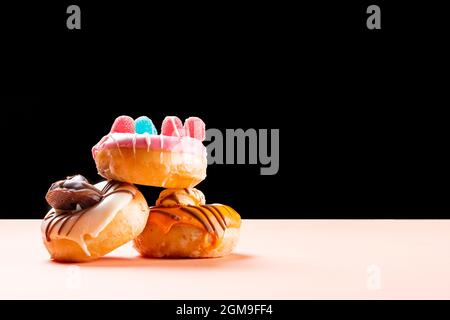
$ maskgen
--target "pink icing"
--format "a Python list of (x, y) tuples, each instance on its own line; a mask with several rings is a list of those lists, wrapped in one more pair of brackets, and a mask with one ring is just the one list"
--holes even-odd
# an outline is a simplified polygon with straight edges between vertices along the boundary
[(92, 149), (92, 154), (95, 159), (98, 152), (104, 149), (121, 147), (122, 148), (144, 149), (151, 150), (160, 150), (184, 153), (188, 153), (202, 156), (206, 156), (206, 149), (200, 140), (187, 136), (178, 137), (173, 136), (141, 134), (125, 133), (110, 133), (101, 139)]

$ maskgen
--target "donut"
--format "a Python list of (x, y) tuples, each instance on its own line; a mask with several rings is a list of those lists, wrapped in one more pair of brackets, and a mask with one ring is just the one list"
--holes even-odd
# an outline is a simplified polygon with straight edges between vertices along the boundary
[(148, 221), (144, 230), (134, 241), (134, 247), (143, 257), (160, 258), (211, 258), (229, 255), (238, 243), (241, 220), (239, 214), (229, 206), (218, 204), (205, 205), (205, 197), (201, 191), (194, 188), (186, 189), (169, 189), (162, 191), (154, 207), (151, 207)]
[(135, 184), (167, 188), (192, 188), (206, 178), (207, 156), (206, 149), (202, 142), (205, 138), (205, 124), (201, 119), (194, 117), (187, 118), (184, 125), (178, 117), (166, 117), (163, 122), (160, 136), (150, 119), (146, 117), (141, 117), (135, 120), (127, 116), (120, 116), (115, 121), (109, 134), (102, 138), (92, 149), (92, 154), (97, 167), (98, 173), (106, 179), (127, 182)]
[(42, 223), (41, 228), (44, 243), (53, 260), (64, 262), (85, 262), (101, 257), (122, 245), (132, 240), (144, 230), (148, 216), (148, 206), (146, 200), (136, 187), (130, 184), (116, 181), (104, 181), (94, 185), (90, 184), (87, 179), (80, 175), (76, 175), (52, 184), (46, 196), (46, 200), (52, 208), (46, 215)]

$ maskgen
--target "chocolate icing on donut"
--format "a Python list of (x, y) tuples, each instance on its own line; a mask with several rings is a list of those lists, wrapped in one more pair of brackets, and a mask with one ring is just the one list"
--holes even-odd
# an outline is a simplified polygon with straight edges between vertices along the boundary
[(69, 176), (64, 180), (58, 181), (52, 184), (46, 195), (46, 199), (49, 205), (58, 211), (79, 211), (91, 207), (100, 201), (103, 197), (103, 193), (91, 184), (90, 184), (86, 178), (81, 175)]
[(133, 191), (126, 189), (118, 189), (129, 184), (126, 183), (109, 180), (101, 190), (90, 184), (86, 178), (80, 175), (68, 177), (66, 179), (53, 183), (46, 196), (46, 200), (53, 208), (43, 220), (46, 224), (45, 231), (45, 236), (47, 241), (51, 241), (50, 236), (55, 227), (59, 224), (56, 234), (61, 236), (64, 229), (67, 225), (69, 229), (64, 232), (64, 236), (69, 236), (73, 229), (84, 213), (94, 208), (105, 199), (110, 196), (117, 193), (129, 193), (133, 198), (135, 195)]
[(162, 215), (169, 218), (174, 222), (168, 224), (173, 225), (179, 223), (185, 223), (190, 224), (189, 220), (192, 218), (196, 221), (200, 222), (201, 226), (210, 234), (213, 235), (215, 241), (222, 239), (226, 230), (233, 227), (238, 229), (239, 225), (236, 224), (236, 219), (232, 220), (232, 216), (238, 216), (238, 213), (230, 207), (219, 204), (211, 204), (213, 205), (191, 206), (182, 206), (182, 205), (175, 207), (174, 206), (168, 207), (155, 206), (150, 208), (149, 221), (156, 221), (160, 219), (156, 215)]
[[(187, 223), (191, 219), (200, 223), (203, 228), (209, 233), (213, 235), (216, 240), (222, 238), (226, 229), (232, 227), (231, 218), (234, 215), (238, 215), (233, 209), (220, 204), (210, 205), (205, 205), (205, 196), (201, 191), (195, 188), (185, 188), (183, 189), (166, 189), (161, 192), (155, 206), (150, 209), (150, 219), (152, 219), (152, 214), (161, 215), (168, 217), (175, 223)], [(156, 220), (158, 218), (153, 215)]]

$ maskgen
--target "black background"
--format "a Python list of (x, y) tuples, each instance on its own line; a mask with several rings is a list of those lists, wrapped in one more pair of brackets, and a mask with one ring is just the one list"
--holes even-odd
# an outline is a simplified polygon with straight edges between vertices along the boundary
[[(244, 218), (450, 218), (449, 191), (448, 120), (447, 39), (448, 35), (443, 8), (436, 2), (323, 2), (294, 6), (257, 3), (169, 4), (165, 7), (126, 3), (73, 1), (82, 9), (82, 31), (68, 31), (65, 25), (67, 3), (51, 4), (23, 4), (2, 10), (3, 56), (4, 68), (2, 111), (2, 157), (5, 197), (1, 218), (40, 218), (46, 213), (45, 192), (52, 182), (70, 174), (82, 173), (94, 181), (98, 179), (90, 149), (109, 129), (115, 117), (122, 114), (134, 116), (147, 115), (160, 125), (165, 115), (201, 116), (210, 128), (281, 128), (280, 171), (276, 176), (259, 176), (259, 166), (209, 166), (207, 179), (198, 186), (206, 194), (208, 202), (222, 202), (235, 207)], [(380, 5), (382, 12), (382, 30), (367, 30), (365, 9), (372, 3)], [(150, 203), (157, 197), (159, 189), (143, 188)]]

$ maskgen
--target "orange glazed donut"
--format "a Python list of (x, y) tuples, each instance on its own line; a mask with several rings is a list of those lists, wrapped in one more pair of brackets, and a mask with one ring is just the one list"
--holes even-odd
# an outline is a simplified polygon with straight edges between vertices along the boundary
[(99, 174), (107, 179), (143, 185), (170, 188), (189, 188), (193, 187), (205, 179), (207, 163), (206, 149), (202, 142), (205, 137), (205, 125), (201, 119), (193, 117), (187, 119), (184, 124), (176, 117), (166, 117), (162, 125), (161, 135), (159, 135), (150, 119), (146, 117), (141, 117), (135, 120), (126, 116), (121, 116), (116, 119), (109, 134), (101, 139), (99, 143), (93, 147), (92, 152)]
[(64, 262), (81, 262), (93, 260), (104, 255), (135, 238), (144, 229), (148, 216), (148, 206), (142, 194), (131, 184), (113, 181), (105, 181), (92, 186), (83, 176), (79, 175), (54, 183), (51, 187), (46, 196), (47, 201), (52, 207), (43, 220), (41, 229), (44, 243), (53, 260)]
[(230, 254), (238, 243), (241, 220), (239, 214), (231, 207), (219, 204), (205, 205), (205, 199), (203, 193), (196, 189), (167, 189), (161, 193), (155, 207), (150, 208), (150, 214), (145, 229), (133, 242), (138, 252), (147, 257), (168, 258), (197, 258), (218, 257)]

